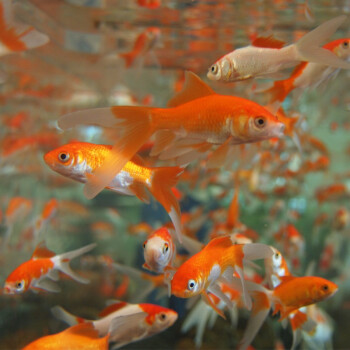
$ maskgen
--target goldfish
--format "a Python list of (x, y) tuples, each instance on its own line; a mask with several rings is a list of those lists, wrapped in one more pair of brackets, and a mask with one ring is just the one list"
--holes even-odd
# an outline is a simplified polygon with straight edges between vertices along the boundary
[(0, 0), (0, 57), (15, 52), (22, 51), (38, 47), (47, 44), (49, 41), (49, 37), (45, 34), (38, 31), (32, 27), (27, 25), (14, 22), (12, 16), (12, 0)]
[[(312, 276), (298, 277), (287, 276), (281, 277), (282, 282), (272, 290), (268, 290), (261, 285), (247, 281), (246, 286), (253, 298), (253, 303), (252, 312), (242, 339), (240, 342), (238, 349), (242, 350), (246, 349), (259, 330), (271, 307), (275, 308), (273, 314), (280, 313), (280, 320), (282, 320), (295, 311), (304, 306), (310, 305), (324, 300), (334, 295), (338, 291), (338, 286), (334, 283), (323, 278)], [(242, 290), (240, 282), (237, 279), (231, 282), (237, 290)]]
[(73, 112), (60, 118), (57, 125), (64, 130), (80, 124), (91, 124), (118, 129), (118, 139), (100, 167), (94, 172), (85, 185), (84, 193), (87, 198), (92, 198), (111, 182), (114, 177), (152, 135), (156, 133), (155, 142), (151, 155), (155, 156), (162, 155), (166, 158), (175, 159), (182, 156), (179, 162), (185, 164), (207, 151), (214, 145), (219, 145), (215, 152), (217, 161), (224, 159), (230, 149), (231, 145), (254, 142), (283, 135), (284, 125), (266, 109), (252, 101), (239, 97), (220, 95), (216, 93), (193, 73), (186, 71), (186, 81), (184, 89), (168, 102), (169, 108), (164, 109), (160, 108), (132, 106), (121, 106)]
[(340, 25), (345, 21), (346, 16), (339, 16), (325, 22), (310, 32), (303, 36), (300, 40), (293, 44), (283, 47), (284, 42), (273, 38), (272, 36), (256, 38), (250, 46), (237, 49), (219, 59), (217, 62), (210, 66), (207, 77), (212, 80), (217, 80), (225, 82), (230, 82), (249, 79), (256, 77), (267, 76), (294, 65), (301, 61), (313, 62), (337, 68), (350, 69), (350, 63), (346, 62), (335, 55), (327, 49), (318, 46), (335, 32)]
[(30, 289), (36, 291), (43, 291), (57, 292), (61, 289), (51, 281), (57, 281), (59, 278), (58, 271), (62, 272), (80, 283), (90, 283), (87, 279), (78, 275), (69, 267), (69, 261), (93, 249), (97, 245), (93, 243), (75, 250), (57, 255), (51, 251), (47, 249), (44, 243), (40, 243), (36, 248), (30, 260), (23, 263), (14, 270), (6, 279), (4, 287), (4, 294), (18, 294), (23, 293)]
[[(170, 167), (150, 168), (145, 166), (143, 160), (139, 157), (135, 155), (110, 182), (106, 188), (113, 191), (127, 195), (135, 195), (141, 200), (145, 202), (149, 202), (149, 197), (146, 190), (149, 190), (153, 195), (163, 206), (172, 220), (178, 240), (181, 241), (181, 236), (180, 207), (171, 189), (176, 183), (178, 178), (183, 171), (182, 167)], [(74, 142), (55, 149), (45, 154), (44, 159), (47, 165), (53, 170), (62, 175), (83, 183), (87, 182), (92, 173), (101, 166), (108, 157), (109, 153), (111, 152), (112, 146), (80, 142)]]
[(99, 314), (100, 318), (94, 321), (88, 320), (72, 315), (62, 308), (58, 306), (52, 308), (52, 312), (55, 317), (71, 325), (82, 323), (91, 322), (101, 337), (109, 335), (109, 342), (113, 344), (111, 349), (116, 349), (129, 343), (141, 340), (161, 332), (173, 325), (178, 316), (177, 312), (167, 308), (153, 304), (133, 304), (122, 302), (116, 302), (108, 306)]
[(244, 301), (249, 310), (251, 306), (251, 301), (245, 290), (245, 284), (243, 272), (243, 262), (248, 261), (267, 258), (272, 255), (272, 251), (269, 246), (262, 244), (256, 243), (241, 245), (237, 244), (233, 244), (229, 236), (214, 238), (199, 252), (190, 258), (177, 269), (171, 281), (171, 293), (176, 296), (182, 298), (189, 298), (199, 294), (202, 294), (211, 306), (223, 317), (222, 313), (212, 302), (208, 297), (207, 292), (208, 291), (220, 298), (230, 306), (231, 303), (218, 287), (217, 283), (219, 278), (231, 279), (234, 269), (238, 274), (242, 284)]
[(171, 269), (173, 268), (173, 264), (176, 253), (176, 248), (168, 229), (162, 226), (161, 228), (153, 232), (143, 244), (144, 252), (144, 256), (145, 262), (143, 265), (143, 267), (151, 271), (158, 273), (163, 273), (165, 268)]
[(101, 350), (108, 350), (108, 342), (109, 334), (102, 338), (99, 337), (97, 331), (91, 323), (82, 323), (69, 328), (59, 333), (42, 337), (32, 342), (23, 348), (23, 350), (41, 350), (45, 349), (50, 350), (59, 350), (63, 349), (76, 350), (86, 349)]
[[(264, 91), (271, 95), (270, 103), (279, 102), (279, 103), (283, 102), (288, 94), (295, 89), (303, 89), (302, 92), (307, 88), (314, 86), (315, 87), (319, 86), (324, 81), (339, 74), (340, 68), (332, 67), (325, 65), (312, 62), (303, 62), (296, 66), (289, 78), (282, 80), (275, 81), (272, 87)], [(330, 51), (336, 56), (343, 60), (350, 60), (350, 50), (349, 46), (350, 42), (350, 38), (344, 38), (342, 39), (338, 39), (324, 45), (323, 48)]]
[(142, 33), (138, 36), (133, 46), (133, 48), (130, 52), (119, 54), (119, 56), (125, 60), (126, 66), (127, 68), (131, 67), (134, 61), (140, 56), (145, 54), (151, 50), (159, 40), (160, 36), (160, 29), (156, 27), (149, 27)]

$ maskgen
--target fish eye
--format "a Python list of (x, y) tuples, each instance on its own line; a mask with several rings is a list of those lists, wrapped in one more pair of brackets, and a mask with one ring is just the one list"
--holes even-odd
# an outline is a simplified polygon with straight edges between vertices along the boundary
[(328, 291), (329, 289), (328, 285), (326, 284), (325, 283), (322, 287), (323, 292), (324, 291)]
[(218, 70), (218, 68), (217, 64), (215, 64), (211, 66), (210, 69), (211, 73), (213, 74), (217, 74)]
[(165, 243), (163, 247), (163, 254), (167, 253), (169, 249), (169, 247), (168, 243)]
[(23, 280), (19, 281), (17, 281), (15, 285), (15, 287), (17, 291), (22, 291), (24, 288), (25, 284)]
[(348, 41), (344, 41), (342, 44), (343, 48), (348, 48), (349, 46), (349, 42)]
[(63, 162), (67, 162), (69, 159), (70, 158), (69, 153), (63, 152), (61, 152), (60, 154), (59, 152), (58, 159)]
[(143, 248), (147, 247), (146, 246), (147, 241), (146, 240), (143, 244)]
[(161, 321), (165, 321), (166, 319), (167, 318), (165, 313), (161, 313), (159, 316), (159, 317)]
[(196, 285), (196, 282), (195, 281), (191, 279), (191, 280), (188, 281), (188, 287), (187, 285), (188, 290), (192, 291), (192, 289), (193, 291)]
[(264, 128), (266, 124), (266, 118), (262, 116), (259, 116), (255, 118), (254, 121), (255, 126), (260, 129)]

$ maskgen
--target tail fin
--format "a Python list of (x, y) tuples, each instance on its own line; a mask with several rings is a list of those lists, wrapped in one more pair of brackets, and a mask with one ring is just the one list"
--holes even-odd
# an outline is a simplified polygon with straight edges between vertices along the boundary
[(96, 245), (97, 244), (93, 243), (78, 249), (65, 253), (58, 255), (53, 258), (55, 261), (55, 266), (57, 269), (71, 277), (73, 279), (81, 283), (82, 283), (86, 284), (90, 281), (78, 275), (70, 268), (69, 264), (70, 260), (71, 260), (93, 249)]
[(255, 260), (262, 259), (271, 258), (273, 254), (273, 251), (271, 247), (265, 244), (259, 243), (252, 243), (250, 244), (245, 244), (243, 248), (244, 258), (246, 260)]
[(49, 42), (49, 37), (44, 34), (39, 32), (32, 27), (24, 24), (14, 23), (12, 17), (11, 0), (4, 0), (0, 2), (0, 26), (2, 29), (0, 35), (0, 40), (4, 46), (6, 46), (10, 52), (22, 51), (44, 45)]
[(350, 63), (338, 58), (335, 54), (328, 50), (319, 46), (328, 38), (332, 35), (345, 20), (347, 16), (343, 15), (332, 19), (322, 24), (310, 32), (305, 35), (295, 44), (296, 52), (296, 59), (303, 61), (307, 61), (334, 67), (348, 69), (350, 68)]
[(84, 111), (80, 111), (65, 115), (58, 122), (59, 128), (66, 129), (80, 124), (87, 125), (91, 124), (106, 127), (110, 127), (118, 129), (118, 139), (100, 167), (89, 178), (84, 188), (84, 193), (86, 197), (90, 199), (94, 197), (107, 186), (112, 181), (116, 174), (120, 172), (123, 167), (134, 155), (138, 150), (151, 136), (155, 130), (152, 125), (152, 113), (154, 109), (150, 107), (120, 106), (115, 107), (94, 109)]
[(153, 195), (162, 205), (165, 209), (169, 215), (175, 228), (175, 232), (176, 236), (180, 243), (182, 243), (181, 222), (181, 213), (179, 204), (171, 188), (177, 184), (178, 178), (182, 173), (184, 169), (180, 167), (164, 167), (160, 168), (156, 168), (155, 167), (151, 185), (150, 186), (150, 190)]
[(50, 309), (53, 316), (57, 319), (62, 321), (66, 323), (70, 326), (72, 326), (80, 323), (91, 322), (87, 320), (76, 316), (70, 313), (60, 306), (56, 306)]
[(125, 60), (125, 62), (126, 68), (130, 68), (132, 65), (134, 61), (135, 57), (133, 52), (130, 52), (126, 53), (118, 54), (120, 55), (118, 56)]

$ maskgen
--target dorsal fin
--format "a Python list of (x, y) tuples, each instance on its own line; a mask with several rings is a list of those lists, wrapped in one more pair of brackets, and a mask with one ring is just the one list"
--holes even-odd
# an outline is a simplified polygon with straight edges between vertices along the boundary
[(290, 281), (296, 278), (297, 277), (293, 276), (289, 275), (290, 276), (279, 276), (279, 278), (283, 284), (284, 283)]
[(215, 238), (208, 243), (204, 248), (205, 249), (210, 249), (218, 247), (227, 248), (232, 246), (233, 244), (230, 238), (230, 236), (221, 236), (223, 237), (219, 237)]
[(282, 48), (285, 44), (286, 43), (282, 41), (275, 38), (271, 35), (270, 36), (264, 37), (259, 37), (255, 39), (252, 43), (252, 45), (256, 47), (267, 48), (273, 48), (278, 49)]
[(108, 306), (100, 312), (99, 317), (104, 317), (111, 314), (116, 311), (120, 310), (121, 309), (127, 305), (129, 304), (126, 302), (120, 301), (122, 302), (119, 302), (112, 304)]
[(50, 258), (56, 255), (55, 253), (49, 250), (46, 246), (44, 241), (43, 241), (39, 243), (33, 253), (31, 258), (34, 259)]
[(147, 166), (146, 163), (142, 157), (137, 154), (135, 154), (131, 159), (132, 162), (140, 166), (145, 167)]
[(197, 75), (190, 71), (186, 71), (185, 76), (185, 83), (183, 89), (171, 99), (168, 102), (167, 107), (175, 107), (193, 100), (206, 96), (216, 94), (209, 86), (200, 79)]

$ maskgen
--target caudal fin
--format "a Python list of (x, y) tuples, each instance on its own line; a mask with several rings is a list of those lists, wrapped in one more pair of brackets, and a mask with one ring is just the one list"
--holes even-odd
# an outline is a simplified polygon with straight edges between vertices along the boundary
[(55, 261), (55, 268), (56, 268), (78, 282), (86, 284), (89, 283), (89, 280), (80, 276), (74, 272), (71, 268), (69, 264), (71, 260), (93, 249), (96, 245), (97, 244), (93, 243), (78, 249), (65, 253), (58, 255), (52, 259), (56, 260)]
[(0, 41), (4, 46), (8, 48), (9, 52), (23, 51), (29, 49), (41, 46), (49, 42), (49, 37), (44, 34), (39, 32), (32, 27), (27, 25), (13, 22), (12, 15), (11, 0), (2, 0), (0, 3)]
[(123, 167), (135, 154), (144, 143), (150, 138), (154, 131), (152, 124), (152, 114), (153, 108), (147, 107), (123, 106), (115, 106), (117, 107), (93, 109), (84, 111), (80, 111), (65, 115), (58, 122), (58, 126), (63, 129), (67, 129), (79, 125), (95, 125), (117, 129), (117, 140), (106, 157), (103, 163), (89, 178), (84, 188), (84, 193), (86, 197), (90, 199), (94, 197), (106, 187), (107, 187), (116, 175)]
[(337, 57), (335, 54), (328, 50), (320, 47), (338, 28), (345, 20), (347, 16), (342, 15), (325, 22), (313, 30), (302, 37), (296, 44), (296, 59), (303, 61), (313, 62), (317, 63), (338, 68), (350, 69), (350, 63)]
[(51, 312), (55, 318), (64, 322), (71, 326), (81, 323), (89, 322), (88, 320), (81, 318), (70, 313), (60, 306), (56, 306), (52, 308), (51, 307)]
[(150, 190), (153, 195), (165, 209), (169, 215), (175, 228), (175, 232), (176, 236), (180, 243), (182, 243), (181, 222), (181, 212), (179, 204), (171, 188), (176, 185), (179, 177), (183, 172), (185, 170), (181, 167), (164, 167), (160, 168), (156, 168), (154, 172), (151, 185)]

